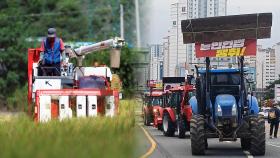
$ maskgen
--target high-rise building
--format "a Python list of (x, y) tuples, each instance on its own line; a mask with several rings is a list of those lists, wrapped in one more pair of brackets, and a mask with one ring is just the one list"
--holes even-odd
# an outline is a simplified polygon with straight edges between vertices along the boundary
[(275, 73), (275, 77), (276, 81), (278, 79), (280, 79), (280, 42), (278, 43), (272, 47), (275, 51), (275, 71), (276, 69)]
[(267, 48), (265, 49), (260, 46), (258, 46), (257, 49), (257, 53), (255, 62), (256, 70), (256, 88), (259, 89), (265, 89), (271, 82), (275, 81), (275, 65), (276, 61), (275, 50), (270, 48)]
[(150, 45), (150, 78), (148, 79), (153, 80), (162, 80), (163, 74), (163, 48), (164, 50), (163, 45)]
[[(170, 27), (168, 35), (169, 39), (168, 51), (164, 51), (168, 53), (168, 55), (165, 55), (165, 61), (164, 66), (165, 64), (164, 74), (167, 76), (185, 76), (186, 72), (184, 71), (188, 69), (188, 73), (191, 73), (193, 67), (192, 63), (204, 62), (204, 59), (196, 59), (194, 45), (192, 44), (183, 44), (183, 36), (181, 30), (181, 20), (198, 18), (218, 16), (222, 16), (226, 15), (227, 7), (227, 0), (173, 0), (170, 11)], [(215, 58), (213, 61), (215, 66), (221, 64), (223, 67), (225, 62), (232, 62), (231, 59), (224, 59), (220, 60)]]

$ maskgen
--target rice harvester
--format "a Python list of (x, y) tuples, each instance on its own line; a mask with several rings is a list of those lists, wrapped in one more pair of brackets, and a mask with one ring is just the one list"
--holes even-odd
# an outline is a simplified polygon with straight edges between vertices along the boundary
[[(39, 48), (32, 48), (28, 49), (28, 110), (29, 114), (33, 114), (35, 121), (40, 122), (46, 122), (52, 119), (57, 119), (61, 120), (76, 117), (94, 117), (99, 115), (104, 116), (114, 116), (118, 113), (119, 93), (118, 89), (111, 88), (110, 84), (112, 80), (112, 73), (110, 68), (106, 66), (95, 66), (87, 67), (83, 66), (83, 60), (87, 54), (96, 53), (102, 50), (109, 49), (111, 50), (111, 67), (119, 68), (120, 60), (120, 50), (124, 45), (125, 43), (123, 39), (117, 37), (115, 38), (92, 44), (74, 49), (66, 46), (65, 53), (65, 57), (62, 62), (63, 63), (60, 68), (60, 76), (47, 76), (39, 72), (48, 69), (55, 69), (55, 67), (43, 67), (38, 63), (41, 52)], [(77, 59), (77, 66), (70, 62), (71, 58)]]

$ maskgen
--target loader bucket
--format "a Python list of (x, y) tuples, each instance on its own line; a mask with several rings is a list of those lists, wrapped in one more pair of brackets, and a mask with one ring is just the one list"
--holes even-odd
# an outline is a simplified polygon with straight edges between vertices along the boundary
[(185, 44), (190, 43), (198, 43), (215, 42), (232, 40), (247, 39), (259, 39), (270, 38), (271, 34), (272, 18), (272, 13), (259, 13), (257, 14), (251, 14), (237, 15), (227, 16), (213, 17), (194, 19), (182, 20), (181, 22), (183, 37), (183, 41)]

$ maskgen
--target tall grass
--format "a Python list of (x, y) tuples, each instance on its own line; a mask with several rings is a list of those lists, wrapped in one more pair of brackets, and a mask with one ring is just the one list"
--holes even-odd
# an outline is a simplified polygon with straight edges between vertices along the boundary
[(6, 158), (57, 158), (104, 158), (110, 157), (119, 158), (128, 158), (133, 157), (135, 139), (134, 134), (134, 127), (135, 123), (134, 116), (134, 105), (137, 104), (133, 101), (121, 101), (120, 108), (120, 113), (118, 116), (111, 118), (106, 117), (88, 118), (79, 119), (75, 118), (70, 120), (60, 122), (58, 121), (52, 121), (47, 123), (37, 124), (25, 116), (20, 116), (9, 121), (4, 121), (0, 122), (0, 157)]

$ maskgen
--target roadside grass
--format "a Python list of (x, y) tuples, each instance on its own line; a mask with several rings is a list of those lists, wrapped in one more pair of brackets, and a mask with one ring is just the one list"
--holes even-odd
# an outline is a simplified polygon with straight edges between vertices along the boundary
[(112, 158), (128, 158), (133, 157), (136, 140), (135, 139), (135, 119), (134, 108), (137, 103), (134, 101), (131, 100), (127, 101), (121, 101), (120, 106), (120, 115), (111, 118), (107, 117), (87, 118), (75, 118), (61, 122), (57, 121), (51, 121), (47, 123), (42, 123), (36, 124), (26, 116), (22, 115), (4, 121), (0, 121), (0, 157), (7, 158), (67, 158)]

